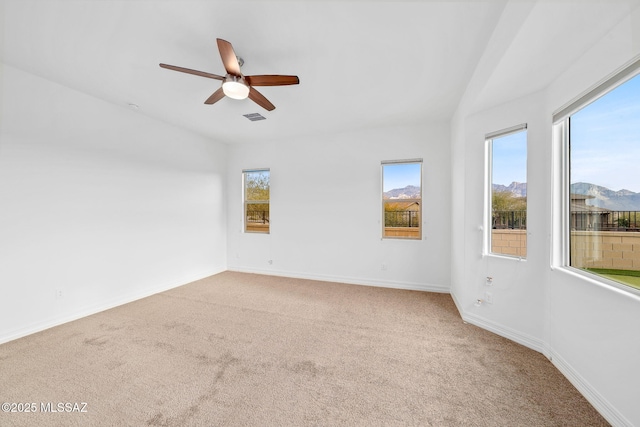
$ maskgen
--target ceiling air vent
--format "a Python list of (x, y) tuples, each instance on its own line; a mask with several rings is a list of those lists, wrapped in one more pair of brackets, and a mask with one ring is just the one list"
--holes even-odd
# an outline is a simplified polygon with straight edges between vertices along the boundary
[(242, 115), (251, 121), (254, 121), (265, 120), (266, 118), (260, 114), (258, 113), (252, 113), (248, 114)]

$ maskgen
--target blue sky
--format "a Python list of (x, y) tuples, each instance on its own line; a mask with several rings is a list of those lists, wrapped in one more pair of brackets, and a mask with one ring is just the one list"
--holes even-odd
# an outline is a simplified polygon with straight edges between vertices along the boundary
[(492, 148), (493, 152), (492, 183), (508, 186), (513, 182), (518, 182), (523, 183), (527, 182), (526, 170), (527, 140), (527, 131), (522, 131), (513, 134), (493, 139)]
[[(606, 187), (615, 191), (623, 189), (640, 192), (640, 74), (572, 115), (571, 120), (571, 182), (586, 182)], [(520, 132), (493, 140), (493, 173), (492, 182), (507, 186), (512, 182), (526, 182), (526, 132)]]
[(421, 163), (406, 163), (402, 164), (387, 164), (383, 165), (383, 192), (399, 188), (403, 188), (409, 185), (420, 186), (421, 176)]
[[(572, 115), (571, 120), (571, 182), (586, 182), (603, 186), (615, 191), (625, 189), (640, 193), (640, 74)], [(526, 170), (527, 132), (523, 131), (493, 140), (493, 183), (507, 186), (513, 182), (527, 182)], [(384, 165), (384, 176), (383, 191), (414, 185), (420, 186), (420, 163)]]
[(640, 74), (571, 116), (571, 182), (587, 182), (603, 186), (613, 190), (627, 189), (636, 192), (640, 192)]

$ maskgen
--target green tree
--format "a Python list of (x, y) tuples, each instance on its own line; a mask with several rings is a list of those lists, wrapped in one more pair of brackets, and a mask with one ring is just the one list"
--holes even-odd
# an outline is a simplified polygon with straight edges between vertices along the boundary
[(250, 172), (245, 174), (245, 205), (247, 221), (254, 223), (269, 223), (270, 178), (269, 171)]
[(526, 197), (519, 197), (508, 191), (493, 191), (492, 196), (492, 228), (517, 228), (521, 229), (526, 228), (526, 206), (527, 204)]
[(509, 191), (495, 191), (495, 189), (492, 193), (492, 211), (496, 212), (499, 211), (522, 211), (526, 210), (527, 202), (526, 197), (520, 197), (515, 195)]
[(259, 200), (264, 201), (269, 200), (270, 192), (269, 174), (265, 172), (258, 172), (254, 173), (247, 173), (245, 180), (245, 188), (246, 200), (250, 201)]

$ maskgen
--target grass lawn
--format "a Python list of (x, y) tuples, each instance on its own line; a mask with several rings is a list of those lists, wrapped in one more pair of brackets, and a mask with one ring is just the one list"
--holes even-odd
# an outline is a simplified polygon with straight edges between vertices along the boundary
[(586, 269), (585, 270), (602, 276), (621, 283), (628, 285), (637, 289), (640, 289), (640, 271), (632, 270), (599, 269), (595, 268)]

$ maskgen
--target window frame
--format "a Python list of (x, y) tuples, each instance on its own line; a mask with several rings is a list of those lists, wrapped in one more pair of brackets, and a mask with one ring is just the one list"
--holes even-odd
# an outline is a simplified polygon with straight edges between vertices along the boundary
[[(409, 240), (422, 240), (423, 220), (423, 158), (416, 158), (414, 159), (389, 160), (381, 161), (381, 190), (380, 194), (381, 200), (381, 238), (384, 239)], [(420, 194), (419, 199), (402, 199), (408, 201), (417, 201), (419, 209), (418, 220), (417, 235), (416, 237), (408, 236), (386, 236), (386, 220), (385, 209), (386, 201), (391, 199), (384, 199), (384, 184), (385, 180), (384, 173), (385, 166), (394, 165), (400, 165), (403, 164), (419, 164), (420, 168)]]
[[(484, 234), (483, 239), (483, 255), (488, 256), (502, 257), (519, 260), (527, 260), (527, 255), (522, 256), (502, 253), (492, 251), (493, 211), (493, 141), (496, 139), (516, 134), (522, 132), (528, 132), (528, 123), (523, 123), (513, 126), (486, 134), (484, 139), (485, 145), (485, 155), (484, 200), (483, 223)], [(527, 154), (525, 159), (526, 169), (526, 173), (527, 189), (528, 191), (528, 133), (526, 134)], [(526, 239), (525, 248), (525, 252), (528, 253), (528, 239)], [(526, 215), (528, 219), (528, 209), (529, 205), (527, 202)], [(525, 236), (528, 237), (528, 228), (525, 228)]]
[[(242, 189), (243, 211), (243, 233), (260, 234), (270, 234), (270, 200), (271, 178), (270, 168), (254, 168), (250, 169), (242, 169)], [(269, 199), (263, 200), (247, 200), (247, 193), (246, 189), (247, 181), (247, 175), (251, 173), (261, 173), (263, 172), (267, 172), (269, 177)], [(265, 231), (259, 230), (248, 230), (247, 211), (248, 205), (255, 204), (266, 204), (269, 206), (269, 217), (267, 220), (268, 225)]]
[(552, 270), (557, 269), (587, 280), (592, 283), (614, 288), (631, 294), (640, 295), (640, 290), (625, 284), (571, 265), (571, 209), (570, 205), (571, 189), (571, 136), (571, 116), (632, 79), (640, 75), (640, 57), (636, 57), (574, 99), (552, 113), (553, 150), (552, 155), (552, 215), (551, 222), (552, 238), (551, 257), (550, 262)]

